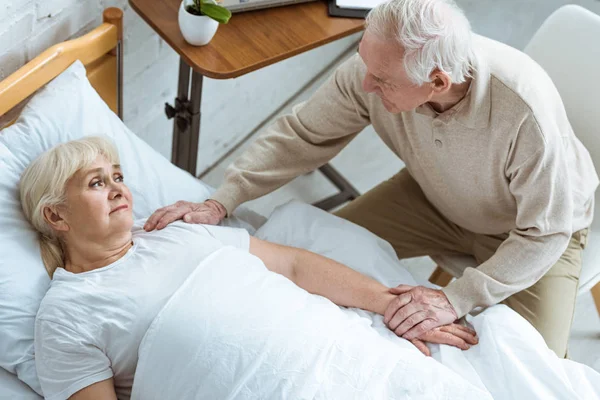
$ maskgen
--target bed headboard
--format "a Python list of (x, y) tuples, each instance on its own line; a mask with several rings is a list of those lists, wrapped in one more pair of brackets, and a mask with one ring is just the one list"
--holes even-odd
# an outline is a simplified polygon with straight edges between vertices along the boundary
[(74, 61), (79, 60), (85, 65), (89, 81), (103, 99), (114, 112), (122, 118), (123, 97), (122, 92), (123, 57), (122, 36), (122, 22), (123, 12), (118, 8), (106, 8), (103, 13), (103, 23), (92, 31), (78, 38), (60, 43), (49, 48), (2, 81), (0, 81), (0, 117), (9, 111), (68, 68)]

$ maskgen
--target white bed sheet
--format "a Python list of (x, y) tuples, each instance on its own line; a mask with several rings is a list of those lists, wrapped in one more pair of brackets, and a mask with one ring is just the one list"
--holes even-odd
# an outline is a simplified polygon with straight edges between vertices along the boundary
[[(202, 264), (172, 298), (152, 324), (140, 348), (140, 361), (135, 379), (133, 399), (158, 399), (175, 394), (177, 398), (277, 399), (281, 398), (332, 399), (385, 399), (392, 398), (460, 399), (469, 398), (503, 400), (523, 399), (600, 400), (600, 374), (585, 365), (558, 358), (546, 345), (540, 334), (525, 320), (506, 306), (499, 305), (467, 318), (480, 336), (480, 344), (464, 352), (449, 346), (431, 346), (433, 359), (422, 356), (405, 340), (397, 337), (383, 325), (381, 316), (358, 309), (341, 309), (322, 297), (309, 295), (278, 275), (245, 261), (223, 254), (210, 261), (219, 265)], [(260, 238), (283, 244), (306, 248), (339, 261), (390, 286), (400, 283), (415, 283), (398, 262), (390, 245), (362, 228), (310, 206), (292, 202), (277, 209), (256, 235)], [(410, 361), (402, 366), (388, 364), (397, 360)], [(429, 393), (433, 387), (442, 390)]]
[[(432, 346), (433, 358), (450, 368), (467, 381), (477, 387), (486, 387), (496, 394), (500, 393), (504, 395), (496, 398), (521, 398), (525, 392), (528, 398), (544, 398), (531, 393), (562, 393), (561, 398), (575, 398), (600, 399), (600, 375), (589, 368), (577, 363), (565, 360), (557, 360), (551, 352), (539, 351), (540, 346), (522, 346), (529, 340), (540, 341), (539, 335), (526, 330), (527, 340), (522, 337), (511, 337), (517, 330), (514, 325), (525, 322), (514, 319), (509, 334), (500, 337), (493, 347), (483, 343), (466, 353), (448, 346)], [(294, 226), (293, 230), (287, 229), (287, 239), (299, 243), (301, 235), (306, 242), (318, 243), (320, 253), (327, 253), (327, 248), (334, 249), (338, 246), (337, 242), (350, 232), (341, 233), (338, 220), (335, 224), (329, 215), (306, 205), (296, 204), (293, 212), (284, 213), (290, 220), (283, 218), (280, 212), (279, 221), (274, 221), (279, 227)], [(0, 368), (0, 400), (9, 399), (42, 399), (35, 392), (21, 382), (13, 375)], [(491, 318), (470, 319), (483, 337), (499, 337), (496, 335), (486, 335), (481, 330), (502, 329), (502, 319), (492, 316), (506, 312), (500, 307), (497, 312), (487, 313)], [(523, 385), (520, 389), (513, 385), (510, 392), (501, 387), (491, 388), (506, 380), (507, 375), (519, 373)], [(250, 223), (229, 221), (228, 225), (246, 227), (251, 231), (258, 228), (264, 222), (254, 214), (250, 214)], [(383, 280), (384, 276), (390, 278), (387, 271), (371, 271), (374, 278)], [(344, 257), (359, 259), (364, 256), (360, 254), (350, 255)], [(498, 379), (497, 373), (501, 369), (504, 379)], [(539, 375), (543, 371), (545, 377), (540, 382)], [(278, 234), (281, 240), (286, 233)], [(492, 373), (486, 374), (481, 372), (486, 370)], [(362, 311), (352, 310), (360, 315)]]
[(0, 368), (0, 400), (40, 400), (42, 398), (30, 388), (19, 380), (16, 375), (11, 374), (2, 368)]

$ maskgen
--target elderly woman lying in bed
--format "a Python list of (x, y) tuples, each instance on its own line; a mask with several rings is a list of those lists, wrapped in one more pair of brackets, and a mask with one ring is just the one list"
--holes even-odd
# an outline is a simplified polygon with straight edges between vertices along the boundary
[[(43, 154), (31, 164), (23, 174), (20, 189), (22, 205), (26, 217), (40, 233), (42, 258), (49, 273), (53, 278), (50, 288), (42, 303), (36, 320), (35, 343), (36, 363), (43, 392), (48, 399), (109, 399), (129, 397), (138, 359), (138, 347), (155, 316), (196, 267), (211, 254), (226, 246), (242, 249), (250, 257), (258, 257), (269, 270), (283, 275), (308, 292), (321, 295), (341, 306), (356, 307), (382, 314), (394, 296), (381, 284), (329, 259), (307, 251), (274, 244), (251, 237), (242, 229), (175, 223), (160, 231), (146, 232), (132, 218), (133, 198), (125, 183), (116, 148), (105, 138), (89, 137), (62, 144)], [(465, 349), (478, 342), (474, 331), (458, 325), (448, 325), (412, 341), (421, 351), (428, 353), (424, 341), (449, 344)]]

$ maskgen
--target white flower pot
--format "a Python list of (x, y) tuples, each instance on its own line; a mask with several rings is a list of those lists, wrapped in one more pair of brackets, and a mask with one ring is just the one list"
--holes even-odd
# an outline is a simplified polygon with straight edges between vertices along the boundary
[(218, 22), (205, 15), (200, 16), (189, 13), (185, 8), (188, 3), (186, 0), (183, 0), (180, 6), (178, 18), (181, 32), (185, 40), (190, 44), (196, 46), (202, 46), (208, 44), (215, 34), (219, 24)]

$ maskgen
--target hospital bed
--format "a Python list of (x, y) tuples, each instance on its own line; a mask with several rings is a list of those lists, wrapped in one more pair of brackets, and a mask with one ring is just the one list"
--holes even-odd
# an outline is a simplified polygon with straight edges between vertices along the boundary
[[(54, 142), (94, 133), (107, 133), (116, 143), (124, 163), (123, 168), (131, 179), (130, 188), (136, 199), (134, 214), (145, 217), (157, 208), (181, 199), (197, 201), (208, 197), (212, 189), (185, 172), (176, 168), (127, 129), (116, 116), (122, 117), (122, 11), (111, 7), (104, 12), (104, 23), (89, 33), (79, 38), (53, 46), (0, 83), (0, 114), (6, 124), (0, 134), (0, 240), (0, 384), (0, 399), (37, 399), (42, 397), (29, 387), (36, 387), (30, 376), (35, 369), (32, 349), (33, 323), (39, 302), (49, 281), (45, 271), (40, 263), (35, 232), (22, 220), (16, 190), (19, 173), (35, 155), (52, 146)], [(375, 269), (375, 253), (388, 258), (389, 274), (396, 275), (393, 251), (389, 245), (362, 229), (310, 206), (293, 204), (281, 210), (266, 224), (265, 218), (241, 207), (226, 224), (243, 227), (267, 240), (306, 248), (335, 258), (335, 251), (341, 248), (355, 237), (355, 254), (351, 248), (339, 255), (339, 261), (349, 265), (358, 262), (367, 274)], [(485, 372), (474, 373), (473, 360), (486, 361), (490, 358), (483, 352), (473, 353), (470, 365), (458, 349), (440, 348), (435, 351), (439, 359), (452, 360), (452, 368), (463, 373), (466, 383), (475, 387), (485, 380)], [(514, 359), (514, 371), (527, 371), (533, 376), (523, 380), (527, 387), (536, 388), (533, 375), (552, 362), (553, 353), (543, 347), (543, 339), (530, 330), (533, 341), (541, 342), (538, 360), (550, 360), (539, 365), (538, 369), (522, 360)], [(595, 378), (594, 372), (572, 363), (571, 372), (581, 367), (581, 374), (569, 376), (582, 379), (580, 387), (560, 387), (576, 397), (577, 390), (600, 394), (600, 387), (591, 388), (588, 376)], [(152, 383), (163, 385), (162, 380), (142, 375), (148, 384), (139, 389), (157, 393), (161, 387), (153, 388)], [(371, 317), (357, 313), (353, 318), (362, 324), (369, 323)], [(71, 125), (60, 127), (66, 108)], [(164, 344), (148, 342), (147, 346), (165, 350)], [(383, 334), (391, 334), (378, 321)], [(98, 95), (87, 97), (92, 87)], [(420, 355), (413, 349), (404, 349), (415, 356)], [(508, 350), (495, 353), (524, 354)], [(149, 351), (149, 358), (160, 351)], [(287, 231), (279, 230), (276, 226), (287, 227)], [(146, 365), (158, 365), (149, 359)], [(501, 308), (494, 313), (506, 313)], [(488, 373), (494, 379), (495, 370)], [(559, 375), (551, 381), (561, 381)], [(406, 385), (415, 384), (412, 378)], [(38, 292), (34, 296), (28, 290)], [(499, 342), (504, 338), (494, 337)], [(404, 282), (412, 278), (405, 276)]]

